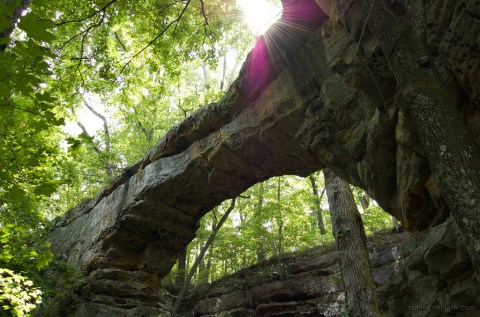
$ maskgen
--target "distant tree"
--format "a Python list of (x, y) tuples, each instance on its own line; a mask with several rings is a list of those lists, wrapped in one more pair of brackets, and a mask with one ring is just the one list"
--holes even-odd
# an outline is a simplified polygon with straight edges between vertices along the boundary
[(321, 201), (323, 197), (324, 192), (323, 190), (321, 196), (319, 196), (318, 186), (317, 185), (315, 177), (316, 173), (313, 173), (308, 177), (311, 184), (313, 196), (313, 207), (314, 205), (313, 212), (314, 214), (317, 218), (317, 224), (321, 234), (323, 235), (326, 234), (324, 222), (322, 214)]

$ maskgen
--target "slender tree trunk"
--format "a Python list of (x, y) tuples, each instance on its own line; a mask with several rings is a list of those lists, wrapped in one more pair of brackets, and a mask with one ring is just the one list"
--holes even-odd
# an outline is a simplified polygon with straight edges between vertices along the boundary
[(190, 266), (190, 261), (191, 263), (189, 253), (186, 253), (186, 266), (184, 267), (189, 268)]
[(284, 226), (283, 217), (281, 202), (281, 177), (278, 177), (277, 192), (277, 205), (279, 216), (277, 220), (278, 222), (278, 257), (279, 255), (280, 257), (283, 252), (283, 224)]
[[(140, 121), (138, 112), (135, 106), (132, 106), (135, 116), (135, 122), (136, 124), (140, 130), (144, 135), (148, 143), (150, 144), (152, 140), (153, 132), (154, 132), (153, 128), (147, 129), (141, 121)], [(156, 117), (156, 111), (155, 109), (154, 113), (150, 113), (150, 118), (155, 117)]]
[(202, 65), (202, 69), (204, 80), (204, 87), (207, 91), (210, 87), (210, 85), (208, 75), (208, 70), (206, 65), (204, 65), (206, 64)]
[[(242, 227), (246, 221), (247, 217), (246, 213), (242, 213), (241, 208), (238, 208), (240, 223)], [(242, 268), (245, 268), (247, 265), (247, 259), (245, 254), (246, 252), (246, 246), (245, 244), (243, 249), (242, 256)]]
[[(360, 6), (366, 19), (366, 25), (377, 39), (382, 50), (387, 56), (388, 64), (408, 105), (411, 117), (426, 153), (433, 175), (460, 230), (473, 265), (480, 280), (480, 194), (480, 150), (467, 130), (456, 110), (456, 102), (439, 74), (433, 61), (428, 60), (428, 49), (426, 45), (426, 36), (423, 30), (427, 30), (425, 18), (424, 5), (417, 1), (405, 1), (400, 3), (405, 6), (402, 12), (392, 9), (391, 4), (384, 0), (369, 0), (358, 2), (351, 0), (340, 0), (345, 4), (354, 4), (351, 10)], [(347, 26), (353, 26), (354, 22), (345, 17)]]
[[(198, 282), (201, 283), (207, 283), (208, 281), (209, 273), (211, 265), (211, 256), (209, 256), (208, 259), (207, 263), (205, 263), (205, 256), (200, 263), (198, 273)], [(216, 207), (213, 211), (214, 216), (214, 220), (212, 221), (211, 230), (213, 232), (214, 232), (217, 225), (217, 222)], [(213, 250), (213, 246), (209, 251), (209, 255), (211, 255), (211, 251)]]
[[(262, 181), (259, 186), (259, 192), (257, 208), (257, 214), (261, 214), (263, 206), (263, 202), (264, 196), (263, 198), (264, 192), (264, 184)], [(265, 260), (264, 243), (264, 237), (263, 235), (259, 238), (260, 240), (260, 245), (256, 252), (257, 256), (257, 262), (261, 262)]]
[(208, 258), (208, 260), (206, 266), (205, 280), (205, 283), (208, 283), (210, 278), (211, 269), (212, 265), (212, 254), (211, 254), (212, 248), (209, 253), (210, 255)]
[[(317, 224), (321, 234), (322, 235), (326, 234), (324, 222), (322, 214), (321, 201), (321, 197), (319, 197), (318, 189), (314, 175), (315, 174), (311, 174), (309, 177), (311, 184), (313, 194), (314, 210), (313, 210), (317, 218)], [(324, 190), (322, 193), (322, 198), (323, 196)]]
[(186, 250), (183, 250), (178, 260), (177, 274), (175, 283), (177, 287), (178, 286), (183, 285), (185, 281), (186, 260)]
[(223, 64), (222, 75), (220, 85), (220, 90), (224, 90), (225, 82), (226, 71), (227, 63), (227, 52), (225, 52), (223, 56)]
[(200, 262), (198, 269), (198, 276), (197, 283), (205, 283), (205, 278), (206, 266), (205, 259), (204, 256)]
[(188, 275), (178, 295), (175, 303), (172, 310), (172, 316), (175, 316), (177, 313), (186, 291), (191, 280), (206, 252), (213, 241), (215, 239), (216, 235), (224, 223), (235, 206), (236, 199), (234, 198), (231, 203), (229, 207), (217, 225), (214, 229), (204, 245), (201, 249), (199, 254), (190, 270)]
[(353, 316), (360, 316), (364, 317), (377, 316), (381, 316), (378, 306), (376, 288), (371, 271), (366, 243), (366, 238), (360, 214), (356, 206), (353, 195), (350, 189), (349, 184), (333, 174), (329, 169), (324, 169), (324, 175), (332, 222), (332, 228), (336, 241), (341, 267), (342, 278), (345, 289), (347, 301)]
[(358, 194), (358, 199), (362, 208), (364, 211), (369, 207), (370, 203), (370, 201), (368, 195), (362, 190), (360, 190)]

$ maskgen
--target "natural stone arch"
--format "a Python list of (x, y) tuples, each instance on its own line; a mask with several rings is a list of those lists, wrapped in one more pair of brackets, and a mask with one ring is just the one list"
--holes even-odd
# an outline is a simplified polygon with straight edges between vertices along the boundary
[[(78, 310), (79, 317), (82, 311), (121, 311), (127, 316), (135, 310), (155, 313), (159, 299), (158, 288), (161, 278), (167, 274), (179, 254), (194, 237), (198, 221), (205, 213), (224, 200), (236, 196), (252, 185), (273, 176), (288, 174), (306, 175), (326, 166), (351, 183), (364, 189), (388, 212), (400, 219), (408, 229), (418, 230), (442, 221), (449, 213), (430, 174), (429, 166), (408, 115), (404, 101), (385, 62), (385, 58), (373, 38), (366, 36), (362, 39), (361, 48), (341, 25), (319, 27), (314, 25), (306, 25), (311, 32), (301, 33), (300, 40), (284, 40), (271, 57), (270, 71), (259, 81), (249, 70), (249, 63), (256, 58), (254, 50), (249, 56), (238, 78), (222, 101), (204, 107), (170, 131), (144, 159), (128, 169), (95, 199), (71, 211), (57, 221), (53, 234), (55, 254), (86, 273), (88, 283), (83, 290), (84, 303)], [(451, 93), (461, 99), (465, 93), (476, 95), (466, 86), (451, 85)], [(433, 29), (441, 34), (445, 29)], [(469, 109), (461, 108), (466, 115)], [(433, 41), (432, 46), (441, 45)]]

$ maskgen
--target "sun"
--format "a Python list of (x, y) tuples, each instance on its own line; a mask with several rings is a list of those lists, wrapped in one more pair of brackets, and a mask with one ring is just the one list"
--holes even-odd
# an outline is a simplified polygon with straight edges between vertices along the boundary
[(255, 36), (259, 36), (265, 33), (272, 24), (280, 18), (282, 9), (281, 6), (280, 1), (258, 0), (237, 0), (238, 5), (242, 11), (243, 15), (243, 19), (248, 26), (250, 30)]

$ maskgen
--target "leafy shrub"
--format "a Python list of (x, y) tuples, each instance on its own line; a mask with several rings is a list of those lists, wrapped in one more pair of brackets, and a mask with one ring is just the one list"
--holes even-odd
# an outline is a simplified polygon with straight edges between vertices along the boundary
[(0, 316), (13, 316), (18, 317), (29, 316), (29, 312), (32, 311), (41, 300), (41, 291), (33, 286), (33, 282), (25, 277), (14, 272), (8, 269), (0, 268)]

